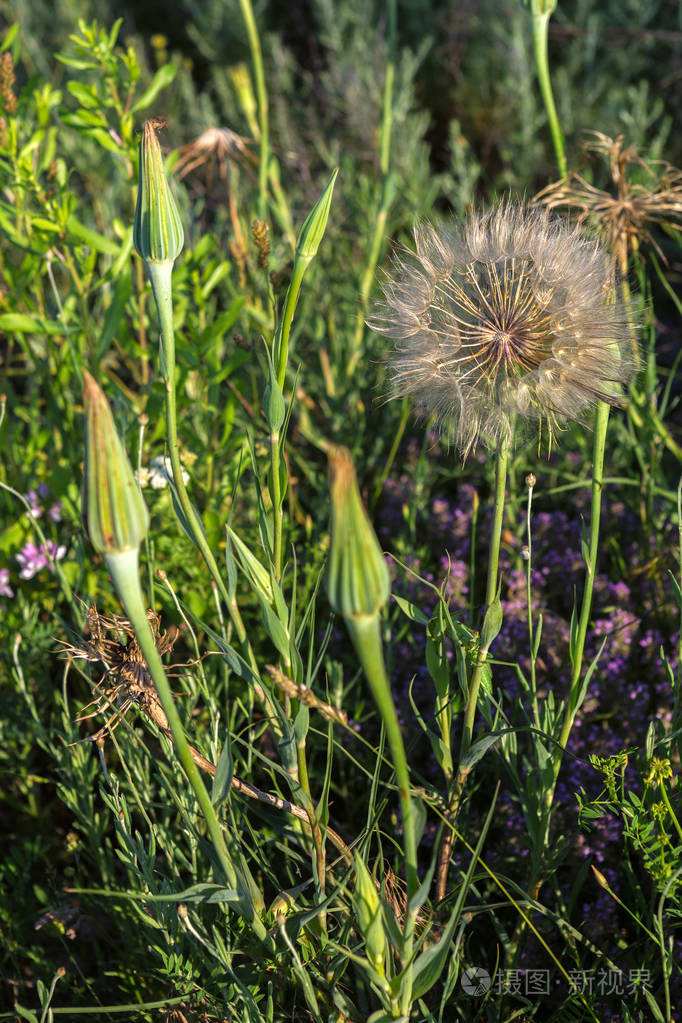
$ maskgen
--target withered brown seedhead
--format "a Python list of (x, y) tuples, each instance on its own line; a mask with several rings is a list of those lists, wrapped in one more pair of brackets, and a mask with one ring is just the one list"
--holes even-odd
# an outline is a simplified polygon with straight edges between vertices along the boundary
[(584, 147), (587, 153), (593, 153), (608, 161), (612, 187), (611, 191), (600, 190), (576, 172), (544, 189), (535, 198), (549, 209), (564, 208), (576, 214), (579, 222), (588, 221), (595, 227), (610, 251), (620, 272), (626, 274), (629, 257), (640, 250), (642, 243), (650, 244), (661, 259), (666, 260), (650, 231), (650, 225), (657, 223), (679, 227), (682, 223), (682, 172), (665, 161), (648, 161), (642, 158), (634, 145), (626, 146), (622, 134), (613, 139), (599, 132), (592, 132)]
[(181, 179), (196, 170), (203, 169), (206, 189), (211, 190), (216, 169), (220, 181), (227, 182), (229, 177), (229, 169), (230, 161), (250, 165), (257, 163), (256, 157), (249, 149), (250, 140), (226, 128), (209, 127), (199, 136), (178, 149), (179, 157), (175, 169)]
[[(119, 615), (101, 615), (94, 605), (88, 612), (84, 632), (90, 637), (78, 645), (62, 642), (63, 652), (71, 658), (103, 663), (105, 670), (98, 684), (100, 694), (84, 710), (93, 705), (95, 709), (88, 714), (82, 713), (77, 719), (81, 721), (112, 709), (113, 713), (103, 728), (90, 737), (90, 741), (97, 742), (112, 732), (131, 705), (138, 704), (145, 710), (149, 705), (158, 703), (158, 697), (143, 654), (129, 620)], [(162, 632), (160, 615), (152, 609), (148, 609), (147, 619), (160, 656), (172, 650), (180, 634), (176, 628)], [(123, 697), (117, 707), (118, 697)]]

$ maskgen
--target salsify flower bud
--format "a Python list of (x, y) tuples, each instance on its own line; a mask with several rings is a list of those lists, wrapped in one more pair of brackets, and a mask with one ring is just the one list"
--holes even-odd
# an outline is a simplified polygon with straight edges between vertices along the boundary
[(316, 254), (326, 229), (335, 182), (339, 168), (335, 168), (324, 191), (306, 218), (301, 228), (296, 245), (296, 258), (309, 262)]
[(149, 520), (148, 512), (124, 448), (116, 430), (109, 404), (102, 390), (90, 374), (84, 371), (84, 402), (86, 421), (85, 438), (86, 442), (85, 469), (82, 504), (86, 529), (94, 548), (106, 558), (137, 551), (148, 530)]
[(601, 244), (540, 208), (506, 202), (483, 214), (472, 213), (464, 223), (436, 228), (425, 222), (415, 229), (416, 251), (401, 254), (383, 285), (385, 299), (368, 323), (371, 328), (396, 340), (395, 349), (389, 359), (395, 396), (411, 395), (420, 413), (450, 427), (465, 454), (481, 440), (492, 447), (511, 439), (516, 419), (535, 419), (550, 440), (566, 419), (580, 419), (599, 401), (622, 405), (619, 388), (630, 380), (637, 365), (633, 349), (634, 313), (614, 293), (611, 260)]
[(138, 191), (133, 233), (134, 247), (146, 264), (168, 263), (172, 264), (182, 251), (184, 240), (184, 233), (178, 209), (165, 174), (163, 158), (156, 133), (157, 129), (166, 125), (164, 119), (151, 119), (145, 123), (139, 149), (139, 168)]
[(348, 619), (376, 616), (390, 597), (390, 577), (382, 551), (361, 499), (351, 455), (347, 448), (332, 448), (329, 456), (331, 501), (330, 548), (327, 586), (330, 603), (333, 609)]

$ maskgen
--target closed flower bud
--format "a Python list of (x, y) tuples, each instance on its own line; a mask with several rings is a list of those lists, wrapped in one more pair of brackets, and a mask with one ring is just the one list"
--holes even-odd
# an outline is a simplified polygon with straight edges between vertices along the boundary
[(330, 551), (327, 586), (330, 603), (333, 609), (348, 619), (377, 615), (390, 597), (390, 577), (382, 551), (362, 502), (350, 453), (347, 448), (334, 448), (329, 455), (331, 482), (331, 500)]
[(182, 251), (184, 240), (184, 233), (178, 210), (165, 174), (162, 154), (156, 133), (157, 128), (165, 126), (164, 120), (154, 119), (145, 123), (139, 149), (139, 169), (138, 192), (134, 223), (133, 238), (136, 251), (147, 264), (167, 263), (172, 264)]
[(137, 550), (148, 529), (149, 519), (147, 510), (122, 443), (117, 433), (110, 408), (104, 393), (90, 374), (84, 372), (84, 402), (86, 421), (86, 448), (83, 493), (83, 510), (87, 532), (95, 549), (106, 558), (110, 556)]
[(329, 214), (334, 186), (338, 171), (338, 167), (333, 172), (324, 192), (306, 218), (302, 226), (296, 245), (296, 257), (309, 262), (316, 254), (325, 231)]

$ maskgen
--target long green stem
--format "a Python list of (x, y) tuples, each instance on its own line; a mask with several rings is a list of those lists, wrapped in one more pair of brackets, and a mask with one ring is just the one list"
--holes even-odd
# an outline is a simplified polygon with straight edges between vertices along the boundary
[[(498, 447), (496, 466), (493, 519), (491, 528), (484, 619), (497, 597), (498, 585), (499, 554), (504, 513), (504, 504), (509, 448), (508, 442), (502, 440)], [(470, 748), (480, 685), (490, 645), (485, 643), (480, 646), (477, 659), (469, 686), (460, 751), (460, 764)]]
[(567, 165), (565, 153), (564, 137), (555, 106), (549, 71), (548, 52), (548, 31), (549, 21), (556, 2), (548, 4), (540, 0), (531, 3), (532, 11), (532, 24), (534, 51), (538, 80), (550, 127), (559, 173), (562, 178), (567, 175)]
[(385, 236), (388, 213), (392, 202), (394, 189), (390, 165), (390, 150), (393, 116), (393, 95), (395, 75), (397, 28), (397, 0), (388, 0), (388, 35), (389, 51), (384, 84), (382, 118), (380, 140), (380, 168), (382, 180), (380, 202), (371, 243), (369, 257), (360, 284), (360, 307), (349, 360), (347, 366), (347, 376), (351, 377), (361, 356), (360, 348), (365, 328), (364, 323), (369, 295)]
[[(587, 630), (590, 619), (599, 544), (599, 540), (605, 447), (610, 406), (604, 402), (599, 402), (596, 413), (593, 447), (593, 469), (590, 526), (587, 552), (585, 581), (577, 630), (571, 646), (572, 673), (569, 693), (557, 746), (554, 747), (553, 762), (553, 778), (544, 799), (542, 835), (534, 856), (534, 864), (538, 863), (548, 840), (553, 799), (566, 745), (581, 703), (580, 696), (584, 650)], [(539, 884), (537, 865), (533, 880), (536, 890)]]
[(531, 517), (532, 499), (535, 476), (527, 477), (528, 495), (526, 518), (527, 550), (526, 581), (526, 591), (529, 640), (531, 698), (533, 707), (534, 721), (536, 728), (540, 727), (539, 711), (537, 693), (536, 668), (536, 647), (532, 605), (532, 592), (531, 588), (532, 568), (532, 540)]
[[(409, 770), (403, 739), (384, 663), (380, 627), (381, 619), (378, 613), (373, 615), (348, 617), (346, 621), (365, 674), (368, 680), (383, 723), (391, 752), (398, 786), (403, 824), (403, 842), (406, 867), (407, 903), (403, 934), (403, 945), (401, 957), (404, 968), (409, 969), (412, 955), (413, 939), (417, 911), (411, 903), (419, 887), (419, 879), (417, 871), (417, 847)], [(411, 984), (407, 984), (408, 991), (411, 996)]]
[[(505, 439), (499, 442), (497, 453), (493, 516), (490, 539), (484, 619), (484, 625), (481, 635), (481, 643), (469, 684), (459, 754), (459, 765), (448, 794), (447, 824), (451, 825), (454, 821), (468, 773), (466, 757), (470, 749), (480, 686), (487, 661), (490, 644), (496, 633), (487, 640), (485, 626), (498, 596), (499, 555), (505, 503), (505, 491), (509, 450), (509, 441)], [(436, 876), (436, 900), (440, 902), (445, 896), (448, 868), (453, 847), (454, 831), (451, 826), (446, 826), (440, 846)]]
[[(171, 463), (174, 487), (189, 531), (206, 564), (226, 606), (238, 640), (245, 650), (249, 665), (255, 676), (259, 675), (258, 666), (240, 612), (236, 597), (229, 594), (204, 532), (201, 522), (190, 500), (184, 483), (178, 448), (175, 374), (175, 348), (171, 283), (172, 263), (156, 264), (149, 262), (147, 266), (157, 307), (161, 329), (161, 365), (166, 391), (166, 423), (167, 441)], [(269, 710), (272, 723), (276, 723), (277, 715), (267, 691), (258, 684), (257, 695)]]
[(267, 220), (267, 203), (268, 167), (270, 158), (269, 137), (269, 119), (268, 102), (261, 48), (252, 6), (250, 0), (240, 0), (240, 5), (249, 41), (253, 63), (259, 115), (260, 144), (259, 163), (259, 217), (263, 220)]
[(107, 565), (146, 661), (164, 711), (168, 720), (178, 758), (194, 792), (206, 822), (210, 836), (224, 874), (225, 883), (240, 893), (240, 906), (258, 938), (266, 942), (270, 941), (266, 930), (248, 894), (248, 888), (241, 879), (225, 845), (223, 833), (214, 808), (192, 757), (174, 701), (168, 680), (148, 622), (138, 577), (138, 553), (136, 549), (106, 556)]

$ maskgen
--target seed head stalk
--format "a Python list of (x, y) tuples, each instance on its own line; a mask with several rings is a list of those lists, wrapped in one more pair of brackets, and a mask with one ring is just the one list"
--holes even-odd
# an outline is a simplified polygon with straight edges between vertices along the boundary
[(484, 622), (478, 654), (469, 683), (460, 747), (458, 770), (454, 776), (448, 800), (446, 827), (439, 852), (436, 876), (436, 901), (442, 900), (445, 895), (448, 869), (453, 845), (454, 831), (453, 827), (469, 769), (466, 765), (466, 758), (471, 746), (478, 696), (490, 646), (499, 630), (499, 621), (496, 629), (486, 630), (486, 623), (494, 617), (495, 605), (499, 603), (499, 555), (504, 514), (505, 492), (510, 441), (504, 437), (499, 443), (497, 452), (493, 516), (490, 538)]
[(606, 402), (600, 402), (596, 410), (593, 449), (593, 469), (590, 526), (588, 543), (585, 582), (576, 637), (572, 657), (572, 672), (570, 688), (558, 741), (553, 758), (553, 776), (551, 784), (545, 793), (541, 829), (541, 839), (536, 849), (533, 883), (536, 896), (540, 886), (537, 863), (548, 842), (553, 800), (565, 749), (580, 705), (579, 694), (582, 682), (582, 668), (585, 642), (591, 611), (598, 555), (605, 446), (610, 407)]
[(352, 342), (352, 348), (347, 367), (347, 375), (351, 378), (361, 354), (360, 349), (364, 331), (364, 321), (369, 296), (386, 231), (386, 224), (394, 193), (394, 182), (390, 164), (390, 148), (393, 118), (393, 95), (395, 75), (397, 28), (397, 0), (388, 0), (388, 33), (389, 51), (384, 84), (382, 119), (380, 133), (380, 156), (381, 190), (379, 208), (375, 222), (369, 257), (360, 283), (360, 313)]
[(550, 127), (560, 177), (564, 178), (567, 174), (564, 137), (555, 106), (549, 70), (548, 51), (548, 27), (551, 16), (556, 7), (557, 0), (528, 0), (531, 11), (534, 52), (538, 79), (542, 96)]
[[(526, 515), (527, 555), (526, 576), (526, 598), (528, 622), (530, 665), (530, 690), (533, 709), (535, 727), (540, 729), (540, 721), (537, 691), (536, 666), (536, 636), (533, 618), (531, 581), (532, 573), (532, 556), (533, 552), (532, 541), (531, 515), (533, 491), (535, 484), (535, 475), (530, 473), (526, 480), (528, 492)], [(539, 626), (542, 624), (540, 619)]]

